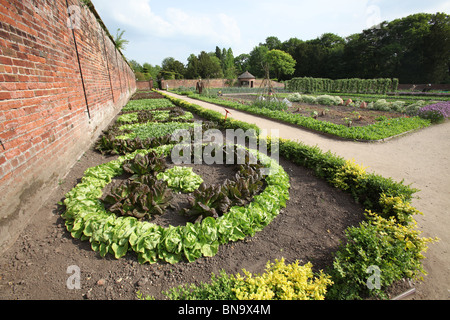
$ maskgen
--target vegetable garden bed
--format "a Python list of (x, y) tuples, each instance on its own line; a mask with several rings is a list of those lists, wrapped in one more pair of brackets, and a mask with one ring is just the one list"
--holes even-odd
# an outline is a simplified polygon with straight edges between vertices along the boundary
[[(277, 263), (271, 271), (287, 269), (301, 271), (311, 267), (317, 277), (321, 269), (332, 276), (333, 286), (324, 275), (320, 277), (321, 289), (315, 294), (299, 294), (298, 297), (323, 298), (325, 285), (332, 299), (366, 297), (367, 293), (380, 294), (380, 291), (370, 292), (360, 281), (367, 278), (366, 267), (378, 263), (388, 277), (382, 279), (383, 291), (396, 295), (402, 288), (397, 281), (404, 277), (415, 278), (421, 274), (421, 254), (430, 240), (420, 238), (412, 222), (412, 216), (419, 213), (408, 204), (414, 192), (412, 188), (381, 177), (365, 173), (364, 169), (355, 164), (313, 148), (289, 141), (280, 141), (280, 166), (289, 177), (289, 200), (284, 205), (286, 182), (284, 174), (266, 182), (264, 189), (243, 206), (236, 206), (219, 218), (205, 217), (198, 222), (177, 221), (142, 220), (136, 217), (118, 216), (107, 211), (104, 202), (107, 184), (113, 184), (114, 176), (127, 181), (133, 174), (124, 175), (124, 164), (139, 154), (149, 154), (149, 149), (167, 153), (172, 147), (163, 135), (139, 139), (118, 139), (123, 132), (113, 126), (95, 147), (105, 154), (89, 150), (74, 168), (54, 198), (65, 196), (62, 214), (66, 220), (47, 226), (48, 218), (31, 225), (35, 235), (19, 240), (18, 248), (2, 269), (6, 270), (19, 268), (13, 261), (23, 258), (23, 254), (30, 255), (26, 269), (26, 286), (15, 284), (9, 297), (23, 297), (53, 299), (131, 299), (147, 295), (162, 299), (166, 298), (163, 292), (175, 287), (192, 283), (200, 288), (200, 282), (210, 283), (211, 273), (218, 274), (224, 269), (223, 282), (241, 287), (239, 297), (251, 297), (249, 283), (234, 281), (229, 275), (240, 273), (245, 269), (253, 273), (261, 273), (268, 261), (285, 260), (288, 266)], [(170, 99), (178, 106), (218, 125), (222, 128), (255, 127), (233, 120), (223, 121), (223, 115), (202, 109), (197, 106)], [(174, 290), (170, 298), (237, 298), (231, 287), (224, 291), (213, 287), (207, 287), (201, 295), (197, 289)], [(238, 169), (217, 166), (190, 165), (194, 173), (208, 184), (214, 181), (221, 182)], [(66, 270), (68, 259), (82, 269), (81, 290), (69, 290), (63, 285), (54, 285), (55, 281), (65, 283), (68, 275), (60, 270)], [(68, 242), (61, 228), (62, 223), (69, 229), (74, 240)], [(42, 230), (50, 230), (52, 241), (41, 241)], [(357, 244), (369, 239), (374, 246), (362, 247)], [(365, 208), (380, 215), (364, 217)], [(271, 297), (269, 291), (253, 297)], [(366, 255), (363, 260), (355, 253), (362, 251)], [(294, 261), (298, 261), (305, 269), (298, 269)], [(271, 288), (269, 280), (263, 288)], [(271, 197), (265, 197), (264, 192), (271, 193)], [(293, 298), (298, 295), (280, 295)], [(396, 218), (398, 223), (391, 221), (392, 216)]]
[[(267, 187), (259, 196), (254, 193), (249, 195), (247, 201), (251, 202), (248, 206), (244, 206), (242, 192), (238, 191), (239, 197), (235, 198), (234, 191), (239, 182), (232, 182), (233, 189), (229, 189), (229, 180), (222, 184), (217, 184), (210, 188), (202, 184), (190, 199), (191, 208), (184, 209), (188, 217), (196, 219), (196, 224), (188, 222), (183, 226), (163, 228), (153, 224), (143, 224), (130, 220), (123, 230), (123, 223), (107, 227), (109, 236), (92, 241), (93, 232), (86, 226), (86, 220), (76, 224), (76, 229), (70, 221), (68, 227), (72, 234), (90, 239), (94, 250), (99, 250), (102, 256), (112, 252), (118, 259), (125, 254), (129, 248), (138, 253), (139, 261), (154, 263), (161, 259), (171, 263), (179, 263), (182, 259), (192, 262), (203, 256), (213, 257), (217, 254), (219, 245), (243, 240), (260, 232), (286, 207), (286, 202), (289, 198), (289, 177), (280, 165), (273, 161), (266, 161), (278, 174), (266, 176)], [(392, 232), (400, 240), (398, 244), (381, 249), (387, 251), (383, 260), (387, 260), (386, 271), (389, 275), (384, 281), (386, 289), (403, 276), (414, 278), (423, 270), (420, 264), (421, 252), (432, 239), (420, 239), (413, 225), (413, 216), (420, 213), (409, 204), (414, 190), (390, 180), (373, 175), (367, 175), (362, 167), (355, 164), (298, 144), (285, 141), (279, 142), (281, 154), (296, 161), (304, 159), (303, 165), (310, 166), (316, 170), (316, 174), (327, 179), (329, 183), (342, 190), (350, 190), (355, 200), (364, 204), (367, 221), (362, 223), (359, 228), (355, 227), (347, 229), (346, 236), (355, 239), (374, 236), (379, 232), (388, 237)], [(367, 240), (357, 240), (356, 247), (351, 241), (337, 251), (333, 267), (327, 266), (331, 276), (320, 273), (320, 279), (315, 290), (315, 294), (307, 293), (297, 286), (296, 293), (287, 295), (283, 294), (278, 298), (295, 297), (324, 298), (329, 284), (335, 283), (330, 290), (329, 298), (359, 298), (367, 289), (361, 284), (368, 267), (368, 261), (382, 263), (376, 256), (363, 263), (359, 272), (352, 271), (351, 276), (347, 271), (362, 263), (353, 251), (370, 250), (366, 254), (372, 255), (371, 250), (378, 250), (384, 246), (380, 243), (373, 248), (360, 248), (358, 242)], [(236, 277), (222, 273), (219, 282), (225, 281), (229, 286), (225, 299), (275, 297), (272, 285), (276, 286), (281, 284), (271, 283), (268, 288), (256, 288), (252, 285), (248, 287), (244, 278)], [(244, 124), (220, 119), (222, 115), (212, 112), (202, 111), (200, 107), (170, 97), (173, 103), (195, 113), (203, 114), (210, 120), (217, 120), (216, 126), (240, 128)], [(174, 289), (170, 298), (199, 298), (196, 286)], [(391, 258), (388, 247), (405, 248), (412, 251), (399, 261), (397, 254)], [(312, 268), (313, 264), (301, 268), (297, 263), (287, 267), (298, 272), (310, 272), (303, 268)], [(157, 147), (167, 153), (172, 149), (171, 145)], [(116, 160), (134, 159), (136, 152)], [(399, 273), (396, 267), (390, 271), (393, 263), (406, 269)], [(210, 289), (200, 288), (209, 292), (213, 291), (218, 282), (213, 282)], [(380, 288), (369, 293), (384, 296)], [(313, 164), (309, 164), (309, 156), (315, 153)], [(119, 239), (113, 235), (117, 233), (127, 235)], [(201, 298), (212, 298), (217, 297), (214, 292), (211, 296), (201, 296)], [(366, 228), (371, 230), (368, 234), (359, 233)], [(312, 288), (311, 284), (303, 283), (304, 288)], [(283, 270), (284, 259), (277, 266)], [(121, 173), (119, 165), (114, 174)], [(105, 244), (98, 246), (102, 239)], [(356, 259), (354, 262), (349, 264), (350, 259)], [(275, 272), (268, 268), (266, 272)], [(241, 207), (233, 206), (240, 203)], [(91, 218), (87, 217), (88, 225)], [(321, 157), (323, 162), (317, 162)], [(251, 274), (246, 274), (250, 280)], [(265, 157), (258, 153), (258, 157)], [(145, 153), (149, 151), (136, 151)]]
[[(281, 98), (275, 107), (270, 107), (253, 103), (259, 97), (246, 95), (246, 99), (241, 99), (236, 101), (236, 95), (231, 99), (224, 97), (209, 97), (203, 96), (193, 93), (188, 93), (189, 98), (198, 99), (226, 107), (246, 112), (270, 119), (297, 126), (336, 138), (348, 140), (367, 142), (384, 140), (427, 127), (432, 123), (428, 120), (419, 118), (418, 116), (408, 116), (404, 114), (385, 111), (362, 109), (358, 105), (341, 107), (337, 105), (328, 105), (324, 106), (301, 103), (293, 103), (294, 106), (288, 108), (285, 104), (281, 110)], [(425, 104), (409, 105), (408, 107), (415, 110)]]

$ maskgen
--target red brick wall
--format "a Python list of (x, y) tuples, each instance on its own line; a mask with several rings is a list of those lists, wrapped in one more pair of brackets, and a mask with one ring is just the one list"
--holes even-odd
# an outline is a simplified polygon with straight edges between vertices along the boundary
[[(0, 210), (0, 252), (7, 248), (14, 240), (51, 191), (74, 164), (92, 144), (137, 89), (134, 74), (100, 24), (96, 12), (81, 6), (76, 20), (72, 17), (74, 29), (68, 27), (68, 13), (66, 0), (0, 0)], [(80, 5), (79, 0), (68, 0), (68, 5)]]
[(148, 80), (150, 81), (136, 81), (136, 86), (138, 91), (139, 90), (148, 91), (153, 89), (153, 80)]

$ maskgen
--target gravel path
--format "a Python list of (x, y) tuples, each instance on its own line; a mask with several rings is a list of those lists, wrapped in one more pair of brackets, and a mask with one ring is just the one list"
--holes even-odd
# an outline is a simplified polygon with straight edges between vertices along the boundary
[[(348, 141), (341, 141), (305, 130), (265, 119), (231, 109), (231, 118), (258, 125), (262, 129), (278, 129), (281, 138), (299, 141), (312, 146), (316, 145), (324, 151), (328, 151), (348, 159), (355, 159), (357, 163), (368, 167), (367, 171), (371, 171), (386, 177), (391, 177), (397, 181), (403, 181), (422, 191), (416, 194), (413, 205), (425, 214), (417, 217), (418, 227), (423, 233), (423, 237), (438, 237), (440, 241), (430, 245), (424, 264), (425, 269), (428, 273), (424, 282), (415, 283), (416, 293), (412, 298), (426, 300), (450, 300), (450, 254), (449, 250), (450, 236), (450, 171), (449, 167), (450, 159), (450, 122), (430, 127), (409, 135), (381, 143), (363, 143)], [(223, 107), (178, 95), (169, 92), (170, 95), (225, 114)]]

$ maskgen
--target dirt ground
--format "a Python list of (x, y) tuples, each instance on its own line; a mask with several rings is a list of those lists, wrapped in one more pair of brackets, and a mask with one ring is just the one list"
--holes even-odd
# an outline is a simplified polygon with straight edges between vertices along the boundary
[[(91, 250), (89, 243), (73, 239), (65, 229), (58, 202), (77, 184), (87, 168), (113, 160), (89, 149), (51, 194), (46, 204), (42, 207), (16, 242), (0, 259), (0, 299), (70, 300), (83, 299), (99, 300), (112, 299), (136, 299), (137, 292), (163, 299), (161, 292), (184, 283), (197, 283), (209, 280), (211, 273), (218, 273), (222, 269), (229, 273), (237, 273), (244, 269), (257, 273), (262, 273), (267, 262), (284, 257), (289, 263), (299, 259), (301, 263), (312, 262), (316, 270), (324, 269), (331, 264), (333, 257), (346, 228), (361, 222), (363, 208), (356, 204), (349, 195), (314, 177), (310, 171), (281, 159), (281, 163), (291, 178), (290, 201), (274, 221), (255, 237), (221, 246), (217, 255), (211, 258), (202, 258), (193, 263), (140, 265), (132, 252), (118, 261), (111, 256), (102, 259), (97, 252)], [(317, 144), (323, 148), (356, 160), (366, 165), (381, 175), (390, 176), (399, 181), (404, 178), (415, 187), (426, 185), (415, 205), (425, 213), (424, 219), (418, 218), (420, 228), (424, 230), (424, 236), (438, 236), (442, 240), (437, 244), (431, 245), (424, 268), (430, 273), (423, 283), (413, 283), (418, 292), (411, 299), (448, 299), (448, 217), (442, 209), (447, 204), (450, 197), (441, 195), (450, 189), (447, 168), (439, 176), (436, 171), (448, 167), (450, 127), (448, 123), (386, 144), (365, 144), (338, 142), (290, 127), (234, 111), (231, 117), (251, 123), (257, 123), (263, 128), (278, 128), (282, 136), (312, 144)], [(222, 178), (228, 174), (219, 168), (200, 166), (195, 171), (211, 181)], [(81, 271), (80, 289), (69, 289), (66, 282), (72, 274), (69, 267), (76, 265)], [(409, 289), (410, 284), (400, 283), (392, 289), (392, 297)], [(425, 151), (433, 145), (428, 141), (434, 141), (441, 146), (440, 151), (432, 156)], [(424, 172), (425, 159), (435, 157), (441, 161), (429, 161), (428, 171)], [(411, 161), (411, 154), (417, 148), (425, 148)], [(217, 108), (205, 103), (204, 107)]]

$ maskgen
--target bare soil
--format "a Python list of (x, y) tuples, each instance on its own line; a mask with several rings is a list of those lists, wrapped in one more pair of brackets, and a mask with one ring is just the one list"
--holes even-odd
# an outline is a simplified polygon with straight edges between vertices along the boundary
[(152, 91), (140, 91), (136, 93), (135, 93), (131, 99), (131, 100), (150, 99), (159, 99), (163, 98), (161, 95), (156, 92)]
[[(343, 105), (341, 106), (334, 106), (314, 105), (294, 102), (291, 107), (288, 108), (287, 112), (294, 114), (299, 114), (308, 117), (312, 117), (312, 113), (316, 110), (317, 114), (316, 119), (320, 121), (329, 122), (342, 125), (348, 125), (348, 121), (345, 119), (349, 119), (352, 121), (351, 125), (359, 127), (361, 126), (365, 126), (376, 123), (378, 118), (384, 116), (389, 119), (404, 117), (405, 115), (399, 113), (375, 110), (370, 110), (366, 108), (356, 107), (358, 108)], [(258, 95), (236, 95), (235, 94), (228, 96), (224, 96), (224, 99), (245, 102), (257, 100)]]

